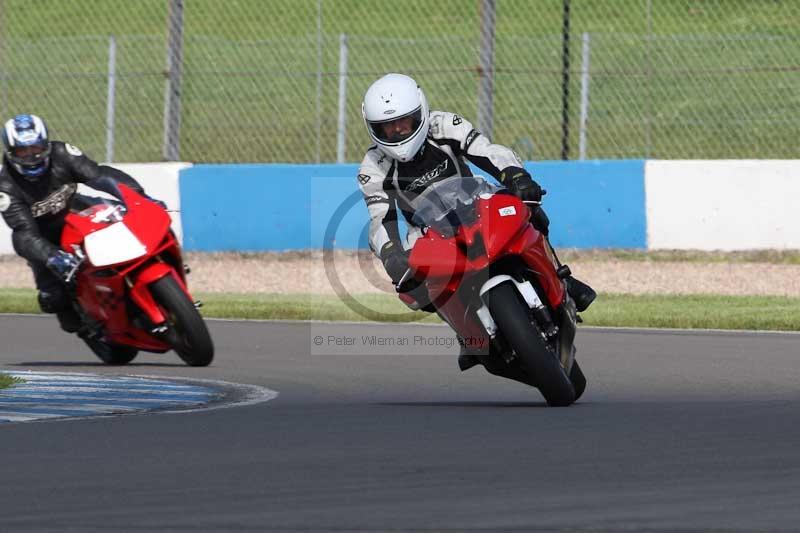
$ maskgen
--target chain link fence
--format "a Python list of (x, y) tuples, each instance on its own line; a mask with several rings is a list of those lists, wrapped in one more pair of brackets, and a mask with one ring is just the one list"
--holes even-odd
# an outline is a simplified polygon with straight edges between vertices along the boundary
[(791, 0), (367, 0), (0, 0), (0, 111), (4, 118), (20, 112), (36, 112), (46, 118), (55, 137), (75, 143), (97, 159), (114, 161), (275, 162), (359, 162), (369, 142), (360, 117), (360, 100), (372, 80), (389, 71), (411, 74), (421, 84), (433, 109), (444, 109), (464, 115), (497, 142), (513, 146), (525, 159), (634, 158), (797, 158), (800, 145), (800, 2)]

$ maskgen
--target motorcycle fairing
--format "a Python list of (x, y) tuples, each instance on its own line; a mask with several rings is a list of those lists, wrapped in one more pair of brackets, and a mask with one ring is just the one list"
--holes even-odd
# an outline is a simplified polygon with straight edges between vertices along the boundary
[[(69, 251), (78, 251), (90, 248), (93, 234), (102, 235), (96, 245), (103, 244), (102, 234), (113, 237), (122, 226), (135, 240), (127, 239), (134, 251), (128, 252), (129, 260), (121, 252), (116, 255), (118, 262), (110, 258), (95, 264), (90, 261), (81, 269), (76, 290), (76, 298), (82, 309), (93, 319), (102, 324), (104, 335), (108, 342), (122, 344), (156, 352), (166, 352), (171, 346), (153, 335), (150, 329), (164, 323), (167, 318), (150, 293), (149, 284), (168, 275), (173, 276), (188, 295), (178, 242), (170, 230), (171, 219), (167, 213), (157, 205), (120, 183), (119, 191), (123, 204), (105, 202), (92, 205), (80, 212), (68, 214), (61, 240), (62, 248)], [(149, 324), (133, 324), (132, 303), (143, 312)], [(99, 250), (85, 255), (98, 257)], [(116, 244), (123, 248), (121, 239)]]
[(417, 279), (425, 279), (430, 286), (438, 289), (430, 291), (434, 301), (440, 293), (452, 293), (456, 291), (463, 277), (482, 271), (499, 260), (510, 255), (519, 255), (528, 267), (539, 274), (539, 281), (550, 305), (555, 308), (564, 300), (564, 287), (555, 270), (555, 261), (544, 236), (529, 223), (529, 209), (520, 199), (507, 193), (481, 196), (476, 202), (477, 216), (473, 225), (461, 225), (452, 237), (448, 237), (429, 228), (425, 235), (417, 240), (410, 254), (409, 263), (416, 274)]

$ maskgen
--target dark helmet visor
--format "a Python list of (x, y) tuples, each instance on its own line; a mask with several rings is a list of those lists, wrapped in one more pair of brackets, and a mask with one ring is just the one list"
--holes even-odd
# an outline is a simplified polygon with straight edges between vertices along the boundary
[(389, 144), (395, 144), (400, 143), (411, 137), (418, 131), (422, 124), (422, 111), (420, 107), (415, 110), (403, 116), (393, 119), (385, 121), (370, 121), (369, 125), (374, 136), (382, 142)]
[(28, 167), (38, 166), (46, 160), (50, 153), (50, 147), (49, 143), (39, 143), (31, 145), (11, 147), (7, 155), (9, 160), (14, 163)]

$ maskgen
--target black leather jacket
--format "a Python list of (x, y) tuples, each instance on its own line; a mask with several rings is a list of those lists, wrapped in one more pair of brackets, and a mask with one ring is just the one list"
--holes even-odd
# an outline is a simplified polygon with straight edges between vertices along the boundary
[(70, 203), (78, 184), (102, 177), (107, 177), (131, 187), (139, 192), (143, 192), (142, 187), (129, 175), (111, 167), (99, 165), (72, 145), (57, 141), (51, 141), (50, 165), (47, 171), (33, 181), (18, 174), (4, 158), (0, 176), (0, 211), (6, 223), (12, 230), (12, 243), (17, 254), (35, 264), (42, 264), (59, 249), (58, 244)]

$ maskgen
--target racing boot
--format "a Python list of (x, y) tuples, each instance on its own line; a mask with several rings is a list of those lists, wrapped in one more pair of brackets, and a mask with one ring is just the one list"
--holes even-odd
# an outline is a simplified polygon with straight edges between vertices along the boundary
[(82, 319), (72, 306), (70, 302), (69, 297), (60, 285), (49, 287), (47, 290), (40, 290), (38, 294), (38, 302), (43, 313), (55, 313), (60, 325), (61, 329), (68, 333), (75, 333), (82, 327)]
[(73, 309), (69, 308), (64, 310), (58, 311), (56, 315), (62, 330), (68, 333), (76, 333), (82, 328), (82, 321), (77, 312)]
[(431, 299), (427, 289), (424, 284), (420, 284), (412, 289), (399, 293), (400, 300), (411, 310), (432, 313), (436, 312), (435, 306), (431, 301)]
[(574, 301), (578, 312), (582, 312), (586, 310), (596, 298), (596, 292), (588, 285), (570, 275), (565, 278), (568, 293)]
[(471, 343), (466, 339), (460, 335), (456, 334), (457, 338), (460, 347), (460, 351), (458, 359), (458, 365), (461, 371), (467, 370), (481, 363), (481, 355), (489, 355), (489, 349), (475, 343)]
[(596, 292), (588, 285), (573, 277), (569, 266), (561, 263), (556, 254), (557, 253), (548, 239), (547, 242), (558, 266), (557, 271), (558, 277), (564, 279), (567, 287), (567, 291), (575, 303), (577, 312), (581, 312), (586, 310), (596, 298)]
[(519, 366), (515, 365), (511, 366), (503, 362), (497, 361), (488, 361), (484, 364), (485, 370), (491, 374), (520, 382), (533, 387), (538, 388), (539, 384)]
[(463, 343), (461, 338), (459, 336), (460, 352), (458, 358), (458, 366), (461, 371), (465, 371), (479, 364), (479, 360)]

